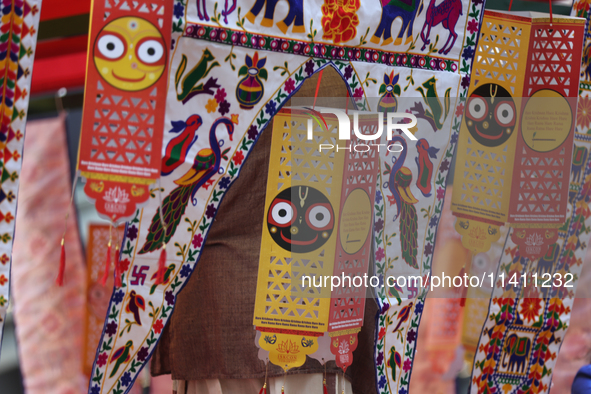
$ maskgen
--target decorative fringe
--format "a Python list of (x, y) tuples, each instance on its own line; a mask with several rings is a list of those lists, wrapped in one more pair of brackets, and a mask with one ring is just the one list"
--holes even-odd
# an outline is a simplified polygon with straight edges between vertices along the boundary
[(164, 243), (162, 249), (158, 263), (158, 269), (157, 274), (158, 274), (156, 279), (155, 284), (158, 285), (162, 284), (164, 281), (164, 277), (166, 269), (165, 265), (166, 261), (166, 246)]
[(117, 246), (115, 250), (115, 281), (114, 283), (115, 287), (120, 287), (122, 286), (121, 279), (121, 275), (122, 273), (120, 267), (120, 256), (119, 247)]
[(65, 244), (65, 238), (62, 238), (61, 243), (60, 263), (58, 273), (56, 280), (56, 284), (61, 287), (64, 283), (64, 279), (66, 260), (66, 256), (64, 242)]
[(267, 394), (266, 383), (264, 385), (259, 392), (259, 394)]
[(103, 287), (106, 286), (107, 281), (109, 276), (111, 261), (111, 250), (112, 246), (110, 241), (109, 240), (106, 256), (105, 266), (104, 273), (101, 279), (100, 283)]

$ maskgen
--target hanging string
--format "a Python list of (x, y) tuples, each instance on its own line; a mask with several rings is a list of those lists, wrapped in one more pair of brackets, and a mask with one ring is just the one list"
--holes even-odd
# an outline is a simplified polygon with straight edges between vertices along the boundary
[[(162, 250), (159, 258), (158, 265), (157, 275), (155, 283), (157, 285), (163, 284), (166, 268), (165, 264), (167, 259), (166, 252), (166, 244), (163, 238), (162, 245)], [(160, 202), (159, 207), (160, 218), (161, 224), (164, 230), (164, 239), (167, 233), (168, 227), (164, 220), (162, 208), (162, 189), (160, 185), (160, 178), (158, 178), (158, 193)]]
[(345, 394), (345, 373), (343, 369), (343, 371), (342, 378), (343, 376), (342, 383), (342, 393), (340, 394)]
[(78, 172), (76, 172), (72, 188), (70, 201), (68, 207), (65, 217), (65, 221), (64, 232), (61, 241), (60, 261), (59, 265), (58, 274), (56, 278), (56, 284), (59, 286), (63, 286), (64, 282), (65, 270), (66, 263), (65, 242), (65, 238), (67, 231), (67, 227), (69, 216), (71, 209), (74, 197), (74, 195), (78, 179)]
[(319, 71), (318, 79), (315, 93), (314, 100), (313, 108), (315, 109), (317, 99), (321, 82), (324, 69), (323, 69)]
[(286, 375), (287, 371), (285, 369), (284, 371), (284, 377), (283, 384), (281, 390), (281, 394), (285, 394), (285, 387)]
[(268, 363), (269, 361), (267, 357), (265, 364), (266, 364), (265, 377), (264, 384), (260, 391), (259, 390), (259, 394), (267, 394), (267, 385), (268, 367)]
[(325, 361), (323, 357), (322, 360), (322, 361), (324, 365), (324, 370), (323, 387), (323, 394), (328, 394), (326, 376), (327, 378), (327, 366)]
[[(460, 299), (460, 305), (461, 307), (465, 307), (467, 297), (468, 287), (468, 283), (463, 283), (462, 292), (461, 290)], [(469, 267), (467, 269), (465, 262), (461, 270), (459, 275), (463, 278), (464, 274), (468, 274), (468, 277), (472, 265), (472, 261), (474, 257), (474, 252), (470, 251)]]
[(511, 11), (513, 0), (510, 0), (510, 2), (509, 6), (508, 11)]
[(117, 226), (115, 226), (116, 247), (115, 248), (115, 259), (114, 263), (115, 275), (114, 286), (117, 287), (121, 287), (121, 277), (122, 273), (120, 267), (120, 241), (118, 236), (119, 234)]
[(552, 26), (553, 22), (553, 15), (552, 4), (552, 0), (549, 0), (549, 6), (550, 22), (550, 26)]
[(112, 232), (113, 226), (114, 225), (110, 224), (109, 229), (109, 241), (108, 241), (106, 257), (104, 272), (102, 277), (100, 281), (100, 283), (103, 287), (106, 286), (107, 281), (109, 276), (111, 261), (112, 236)]

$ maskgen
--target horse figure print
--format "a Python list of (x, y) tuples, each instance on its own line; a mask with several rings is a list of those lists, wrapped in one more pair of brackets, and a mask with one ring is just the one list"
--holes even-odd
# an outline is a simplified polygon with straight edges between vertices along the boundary
[(423, 44), (421, 50), (425, 50), (426, 46), (432, 42), (429, 37), (431, 33), (431, 28), (436, 26), (441, 23), (445, 29), (449, 30), (449, 35), (445, 44), (439, 51), (440, 54), (448, 54), (454, 45), (458, 36), (455, 30), (457, 22), (460, 16), (463, 15), (462, 8), (462, 4), (461, 0), (444, 0), (440, 5), (435, 5), (436, 0), (431, 0), (426, 12), (426, 17), (425, 22), (421, 31), (421, 37)]

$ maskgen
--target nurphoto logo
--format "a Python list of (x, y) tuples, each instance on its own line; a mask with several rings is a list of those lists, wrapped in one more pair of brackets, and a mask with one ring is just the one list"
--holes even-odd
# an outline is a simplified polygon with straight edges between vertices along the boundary
[[(355, 111), (353, 114), (353, 131), (356, 137), (360, 140), (367, 141), (367, 143), (355, 144), (346, 143), (345, 147), (338, 144), (319, 144), (319, 151), (328, 150), (345, 150), (359, 152), (367, 152), (373, 147), (379, 150), (381, 146), (385, 147), (388, 151), (396, 153), (402, 151), (402, 146), (399, 144), (390, 144), (370, 143), (370, 141), (379, 141), (383, 134), (384, 130), (384, 117), (386, 120), (386, 130), (388, 142), (392, 139), (394, 130), (400, 130), (411, 140), (418, 140), (409, 129), (416, 127), (417, 121), (415, 115), (409, 113), (389, 112), (384, 116), (384, 112), (374, 112), (370, 114), (377, 115), (377, 130), (375, 134), (368, 135), (361, 132), (359, 128), (359, 112)], [(341, 141), (351, 141), (351, 128), (350, 119), (346, 112), (342, 110), (331, 108), (323, 108), (318, 110), (322, 114), (331, 114), (335, 115), (338, 121), (338, 139)], [(322, 127), (322, 121), (312, 113), (310, 113), (311, 117), (307, 122), (307, 140), (313, 140), (313, 135), (314, 121)], [(395, 119), (405, 120), (405, 123), (395, 123)], [(406, 123), (409, 118), (410, 122)]]

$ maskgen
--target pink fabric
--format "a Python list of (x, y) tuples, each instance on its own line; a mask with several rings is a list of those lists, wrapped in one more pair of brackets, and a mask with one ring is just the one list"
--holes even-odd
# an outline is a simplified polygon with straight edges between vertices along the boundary
[(85, 304), (84, 288), (86, 276), (74, 209), (71, 209), (66, 240), (67, 263), (64, 287), (57, 287), (54, 282), (58, 271), (60, 256), (60, 243), (64, 228), (64, 218), (68, 208), (71, 191), (69, 165), (63, 116), (55, 119), (28, 122), (20, 184), (12, 269), (12, 286), (17, 337), (25, 389), (28, 394), (79, 394), (87, 389), (87, 380), (81, 372), (81, 345)]

